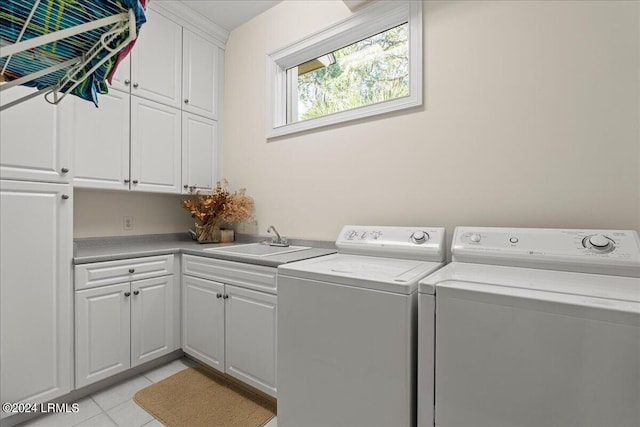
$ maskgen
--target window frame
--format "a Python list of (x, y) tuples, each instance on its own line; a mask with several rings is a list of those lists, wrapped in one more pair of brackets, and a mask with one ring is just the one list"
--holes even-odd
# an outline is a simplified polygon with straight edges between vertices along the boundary
[[(266, 135), (268, 139), (382, 114), (422, 105), (422, 1), (404, 1), (378, 1), (360, 10), (348, 18), (292, 44), (267, 55), (267, 106)], [(409, 60), (409, 95), (293, 123), (287, 123), (287, 104), (294, 101), (288, 98), (292, 92), (287, 86), (290, 82), (287, 78), (287, 70), (298, 65), (392, 28), (392, 27), (408, 22)]]

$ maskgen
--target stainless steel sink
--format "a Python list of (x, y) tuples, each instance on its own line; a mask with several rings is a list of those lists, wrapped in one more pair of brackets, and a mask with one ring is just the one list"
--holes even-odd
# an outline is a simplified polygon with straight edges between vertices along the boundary
[(267, 244), (256, 243), (246, 244), (215, 248), (203, 249), (208, 251), (225, 253), (258, 257), (263, 257), (293, 252), (309, 249), (311, 247), (297, 246), (289, 246), (285, 247), (271, 246)]

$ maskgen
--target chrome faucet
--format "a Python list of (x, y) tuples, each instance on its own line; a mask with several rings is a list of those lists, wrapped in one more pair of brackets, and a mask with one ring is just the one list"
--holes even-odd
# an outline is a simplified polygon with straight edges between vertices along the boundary
[(276, 229), (272, 224), (268, 229), (267, 231), (269, 234), (272, 230), (274, 232), (276, 236), (272, 238), (270, 243), (268, 244), (271, 246), (276, 246), (285, 247), (289, 246), (289, 245), (286, 238), (281, 237), (277, 230)]

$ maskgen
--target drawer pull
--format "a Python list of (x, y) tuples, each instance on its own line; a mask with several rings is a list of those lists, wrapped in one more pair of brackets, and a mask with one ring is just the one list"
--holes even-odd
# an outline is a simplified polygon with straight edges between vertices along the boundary
[(135, 273), (135, 269), (133, 268), (131, 268), (127, 271), (129, 271), (129, 273)]

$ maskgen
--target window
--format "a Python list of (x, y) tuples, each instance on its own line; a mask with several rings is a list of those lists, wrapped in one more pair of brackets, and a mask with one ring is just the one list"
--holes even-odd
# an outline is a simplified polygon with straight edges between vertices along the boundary
[(421, 1), (381, 1), (365, 8), (348, 19), (285, 48), (268, 55), (267, 87), (269, 92), (267, 110), (268, 115), (267, 137), (275, 137), (347, 121), (421, 105), (422, 62)]

